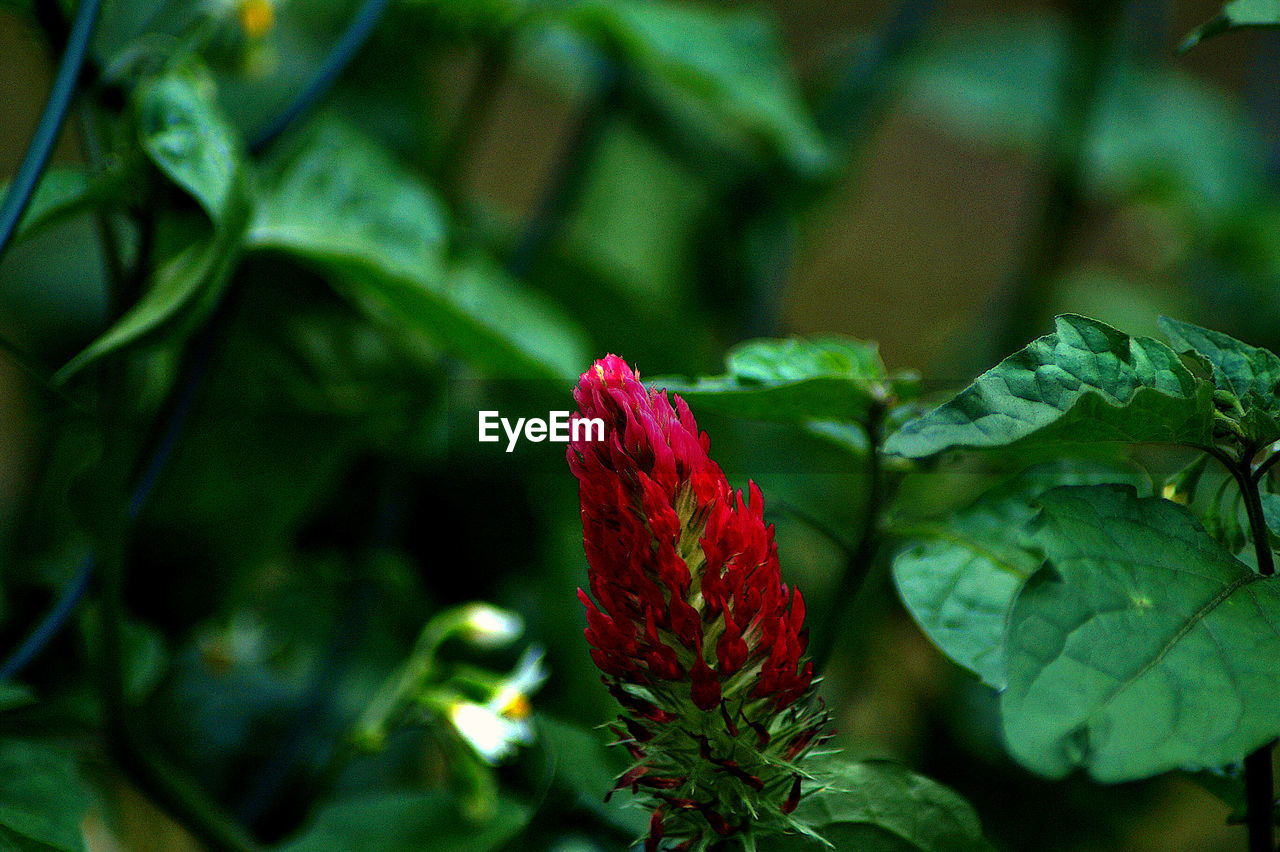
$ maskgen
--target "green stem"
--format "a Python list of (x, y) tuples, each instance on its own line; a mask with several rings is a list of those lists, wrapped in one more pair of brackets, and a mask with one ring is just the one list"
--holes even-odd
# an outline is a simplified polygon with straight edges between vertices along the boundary
[[(1245, 757), (1245, 794), (1249, 852), (1275, 852), (1274, 823), (1274, 778), (1272, 760), (1272, 741)], [(1257, 448), (1251, 448), (1242, 454), (1242, 461), (1232, 466), (1232, 472), (1240, 485), (1257, 557), (1259, 573), (1265, 577), (1275, 575), (1275, 565), (1264, 515), (1258, 485), (1257, 471), (1250, 472), (1249, 462)], [(1258, 468), (1262, 471), (1269, 464), (1269, 460)]]
[(473, 143), (491, 109), (500, 83), (505, 76), (509, 65), (510, 49), (505, 39), (499, 39), (482, 47), (478, 66), (456, 120), (442, 145), (439, 157), (439, 183), (445, 195), (456, 205), (460, 202), (462, 194), (460, 185), (465, 161), (465, 154), (473, 148)]
[(816, 670), (820, 672), (826, 667), (837, 645), (839, 623), (847, 613), (873, 566), (881, 545), (880, 518), (885, 500), (885, 481), (881, 453), (883, 419), (887, 412), (885, 404), (875, 402), (868, 412), (864, 427), (868, 442), (868, 474), (867, 493), (862, 525), (857, 545), (848, 556), (831, 605), (821, 623), (812, 653)]

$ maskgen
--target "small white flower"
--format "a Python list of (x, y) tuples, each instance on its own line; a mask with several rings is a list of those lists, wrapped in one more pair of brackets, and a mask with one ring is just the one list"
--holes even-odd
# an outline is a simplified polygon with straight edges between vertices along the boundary
[(447, 712), (450, 721), (458, 732), (480, 756), (485, 762), (494, 765), (511, 756), (514, 752), (516, 745), (532, 745), (534, 735), (532, 726), (527, 719), (512, 720), (495, 711), (489, 706), (467, 701), (457, 701), (449, 705)]
[(473, 603), (464, 608), (463, 621), (459, 631), (467, 641), (483, 648), (497, 648), (508, 644), (520, 636), (524, 627), (522, 619), (516, 614), (485, 603)]
[(498, 684), (489, 700), (482, 704), (465, 700), (453, 701), (447, 708), (448, 718), (458, 732), (475, 750), (485, 762), (494, 765), (511, 756), (517, 745), (532, 745), (536, 736), (530, 719), (531, 711), (529, 696), (544, 684), (548, 676), (543, 660), (546, 653), (537, 646), (527, 649), (511, 674)]

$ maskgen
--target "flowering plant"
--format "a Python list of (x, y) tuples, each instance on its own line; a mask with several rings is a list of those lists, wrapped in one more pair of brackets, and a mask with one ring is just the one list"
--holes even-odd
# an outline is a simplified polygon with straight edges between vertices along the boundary
[(709, 442), (681, 397), (643, 387), (637, 374), (621, 359), (610, 354), (584, 373), (574, 394), (581, 417), (600, 418), (606, 424), (604, 440), (571, 442), (568, 461), (579, 482), (590, 592), (578, 591), (587, 613), (590, 653), (624, 712), (615, 732), (636, 763), (616, 783), (646, 796), (653, 806), (647, 849), (655, 849), (663, 836), (680, 842), (679, 848), (705, 848), (718, 837), (809, 830), (792, 815), (804, 791), (805, 759), (823, 739), (827, 715), (814, 693), (813, 664), (805, 658), (804, 596), (782, 582), (772, 526), (764, 524), (762, 491), (751, 482), (748, 499), (731, 489), (723, 472), (708, 454)]

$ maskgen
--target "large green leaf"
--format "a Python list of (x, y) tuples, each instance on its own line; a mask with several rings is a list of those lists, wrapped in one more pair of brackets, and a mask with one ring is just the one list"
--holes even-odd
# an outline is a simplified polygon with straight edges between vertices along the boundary
[(414, 850), (421, 852), (486, 852), (500, 848), (518, 834), (530, 817), (530, 808), (519, 802), (505, 798), (491, 819), (478, 823), (469, 822), (463, 815), (454, 796), (445, 792), (421, 792), (382, 793), (344, 800), (323, 808), (302, 836), (278, 848), (282, 852), (385, 852), (389, 850)]
[(1068, 314), (1057, 319), (1057, 331), (1035, 341), (985, 373), (949, 402), (906, 424), (886, 441), (886, 452), (917, 458), (961, 448), (975, 449), (1064, 442), (1103, 442), (1107, 441), (1173, 443), (1202, 447), (1212, 447), (1214, 422), (1213, 385), (1193, 374), (1168, 346), (1147, 337), (1132, 337), (1097, 321)]
[(67, 852), (84, 849), (80, 831), (80, 820), (89, 805), (89, 795), (79, 776), (74, 755), (53, 746), (24, 740), (0, 740), (0, 848), (15, 849), (21, 852)]
[(830, 786), (802, 800), (794, 816), (817, 831), (832, 846), (827, 846), (811, 838), (792, 836), (765, 838), (758, 846), (764, 852), (780, 852), (784, 850), (833, 848), (839, 852), (978, 852), (993, 848), (983, 837), (979, 821), (971, 806), (952, 790), (891, 761), (875, 760), (852, 762), (832, 760), (825, 774)]
[(1246, 27), (1269, 28), (1280, 27), (1280, 0), (1232, 0), (1225, 4), (1219, 14), (1187, 36), (1180, 48), (1183, 52), (1193, 47), (1201, 41), (1232, 29)]
[(655, 86), (679, 107), (692, 100), (699, 110), (767, 145), (801, 174), (825, 170), (829, 164), (828, 152), (804, 105), (797, 82), (791, 74), (776, 22), (755, 10), (701, 8), (687, 4), (646, 0), (577, 0), (566, 5), (556, 18), (640, 71), (643, 80)]
[(570, 378), (578, 373), (586, 357), (576, 329), (546, 298), (504, 275), (495, 265), (467, 261), (448, 268), (445, 260), (446, 217), (438, 199), (371, 140), (338, 123), (323, 123), (298, 154), (287, 163), (259, 207), (246, 241), (253, 248), (286, 251), (331, 273), (337, 288), (379, 319), (426, 338), (490, 372), (515, 376)]
[(143, 149), (159, 169), (197, 201), (213, 221), (220, 222), (236, 202), (236, 186), (240, 173), (241, 154), (237, 137), (218, 107), (216, 87), (202, 64), (190, 61), (165, 74), (145, 80), (135, 92), (139, 139)]
[(1067, 461), (1034, 467), (989, 490), (972, 504), (933, 523), (912, 526), (907, 534), (915, 541), (897, 553), (891, 567), (903, 603), (928, 637), (947, 655), (997, 689), (1005, 687), (1004, 646), (1008, 620), (1017, 592), (1043, 561), (1029, 526), (1039, 510), (1035, 497), (1057, 485), (1126, 482), (1149, 489), (1144, 473), (1129, 467)]
[(1130, 780), (1177, 768), (1216, 767), (1231, 763), (1280, 734), (1280, 703), (1276, 702), (1275, 673), (1280, 670), (1280, 585), (1259, 575), (1214, 543), (1187, 508), (1160, 498), (1139, 498), (1131, 487), (1106, 485), (1057, 488), (1040, 497), (1042, 526), (1036, 540), (1046, 555), (1046, 568), (1032, 577), (1014, 605), (1007, 648), (1008, 688), (1002, 700), (1005, 733), (1011, 752), (1027, 766), (1047, 776), (1060, 777), (1079, 765), (1103, 783)]
[(1193, 351), (1204, 357), (1212, 366), (1215, 385), (1235, 396), (1244, 409), (1239, 418), (1248, 438), (1259, 443), (1269, 443), (1280, 438), (1280, 425), (1277, 421), (1280, 412), (1280, 358), (1268, 350), (1251, 346), (1225, 334), (1161, 316), (1158, 326), (1178, 351)]
[(872, 403), (889, 395), (889, 377), (879, 357), (875, 344), (844, 337), (751, 340), (734, 347), (726, 357), (727, 374), (690, 382), (661, 378), (648, 383), (677, 393), (698, 410), (711, 410), (753, 419), (792, 422), (815, 420), (860, 420)]

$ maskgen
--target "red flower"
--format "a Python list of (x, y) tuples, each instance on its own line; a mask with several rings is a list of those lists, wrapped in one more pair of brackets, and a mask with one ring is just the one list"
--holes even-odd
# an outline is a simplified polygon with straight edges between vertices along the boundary
[[(709, 440), (680, 396), (645, 388), (624, 360), (609, 354), (583, 374), (574, 393), (579, 417), (603, 420), (604, 440), (571, 442), (566, 455), (579, 484), (590, 593), (578, 590), (586, 610), (591, 655), (627, 712), (628, 748), (663, 778), (690, 778), (687, 749), (739, 797), (756, 793), (776, 801), (775, 811), (793, 804), (794, 772), (777, 765), (791, 762), (818, 741), (822, 720), (811, 706), (812, 663), (805, 660), (804, 597), (782, 582), (772, 526), (763, 521), (763, 497), (753, 481), (747, 498), (731, 489), (720, 467), (708, 456)], [(682, 814), (718, 835), (731, 829), (721, 814), (733, 812), (732, 796), (708, 799), (705, 783), (680, 796), (666, 796), (665, 836), (681, 837), (673, 822)], [(738, 720), (759, 736), (739, 737)], [(688, 808), (669, 809), (677, 798), (694, 802)], [(683, 731), (679, 736), (657, 736), (666, 731)]]

